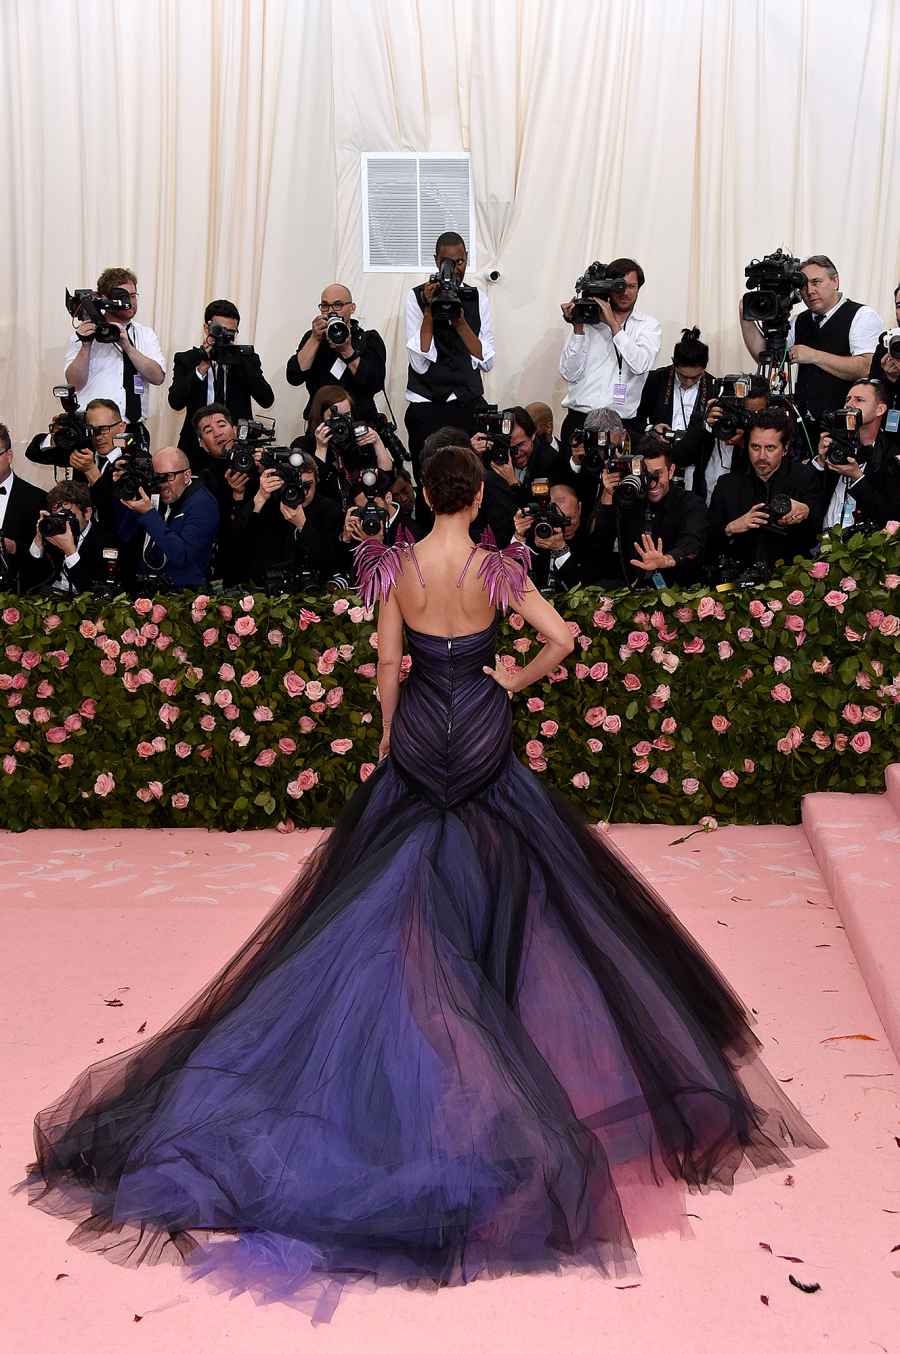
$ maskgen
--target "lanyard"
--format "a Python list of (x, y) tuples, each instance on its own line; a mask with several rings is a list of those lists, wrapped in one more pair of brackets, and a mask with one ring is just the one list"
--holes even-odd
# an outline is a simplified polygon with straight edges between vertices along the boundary
[[(618, 348), (613, 344), (617, 362), (619, 378), (621, 378), (622, 368), (622, 356)], [(628, 319), (630, 318), (630, 313), (626, 318), (622, 325), (620, 332), (624, 333), (626, 328)]]

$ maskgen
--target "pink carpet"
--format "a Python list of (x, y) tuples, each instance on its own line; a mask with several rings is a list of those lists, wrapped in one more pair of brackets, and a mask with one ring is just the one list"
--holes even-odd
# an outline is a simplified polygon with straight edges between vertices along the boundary
[[(395, 1291), (345, 1297), (330, 1326), (313, 1329), (297, 1312), (218, 1296), (167, 1268), (128, 1272), (65, 1245), (67, 1226), (0, 1192), (3, 1279), (0, 1318), (4, 1353), (86, 1354), (247, 1352), (315, 1349), (323, 1354), (420, 1354), (424, 1349), (459, 1354), (643, 1354), (781, 1354), (867, 1354), (900, 1351), (900, 1219), (900, 1071), (828, 890), (841, 890), (862, 914), (877, 864), (854, 880), (824, 879), (801, 827), (730, 828), (672, 845), (683, 829), (623, 826), (613, 832), (757, 1013), (768, 1064), (830, 1146), (792, 1170), (740, 1184), (732, 1196), (688, 1196), (690, 1240), (664, 1236), (640, 1242), (642, 1281), (633, 1288), (592, 1277), (506, 1279), (428, 1295)], [(172, 1015), (232, 952), (290, 879), (316, 834), (95, 831), (48, 831), (0, 836), (0, 922), (3, 936), (0, 1032), (3, 1048), (0, 1160), (7, 1189), (31, 1157), (31, 1118), (88, 1063), (137, 1041)], [(897, 930), (874, 948), (897, 955)], [(789, 1284), (789, 1274), (821, 1290), (808, 1295)], [(857, 814), (851, 824), (861, 842), (868, 828)], [(885, 927), (887, 897), (878, 902), (878, 925)], [(816, 846), (829, 873), (827, 841)]]

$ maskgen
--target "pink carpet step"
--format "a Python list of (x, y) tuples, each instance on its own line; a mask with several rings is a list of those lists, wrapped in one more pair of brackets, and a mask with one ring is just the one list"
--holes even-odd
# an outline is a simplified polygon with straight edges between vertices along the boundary
[(821, 793), (805, 796), (801, 818), (811, 847), (841, 919), (860, 970), (895, 1053), (900, 1057), (900, 765), (891, 765), (886, 774), (887, 791), (884, 795)]

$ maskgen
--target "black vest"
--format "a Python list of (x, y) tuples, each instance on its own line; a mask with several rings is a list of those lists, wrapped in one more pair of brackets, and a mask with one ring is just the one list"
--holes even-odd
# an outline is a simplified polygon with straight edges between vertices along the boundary
[[(795, 320), (795, 343), (806, 345), (816, 350), (839, 356), (850, 356), (849, 334), (853, 319), (862, 304), (846, 299), (834, 314), (819, 328), (814, 324), (812, 311), (804, 310)], [(833, 376), (812, 364), (802, 364), (799, 369), (796, 385), (797, 404), (817, 419), (824, 412), (842, 408), (852, 382)]]
[[(471, 356), (461, 338), (449, 322), (436, 319), (433, 330), (437, 359), (424, 374), (418, 373), (409, 365), (407, 386), (409, 390), (433, 402), (444, 402), (453, 394), (458, 401), (476, 399), (484, 393), (481, 371), (472, 366)], [(464, 318), (477, 336), (481, 329), (479, 294), (476, 288), (463, 285), (460, 290)], [(424, 315), (425, 309), (423, 294), (425, 283), (414, 288), (414, 295)]]

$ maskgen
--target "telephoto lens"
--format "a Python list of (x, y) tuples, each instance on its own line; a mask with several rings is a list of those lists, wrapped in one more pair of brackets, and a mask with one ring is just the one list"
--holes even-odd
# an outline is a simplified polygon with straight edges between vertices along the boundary
[(327, 341), (335, 347), (340, 347), (347, 343), (350, 337), (350, 327), (346, 322), (333, 315), (327, 322), (325, 333)]

